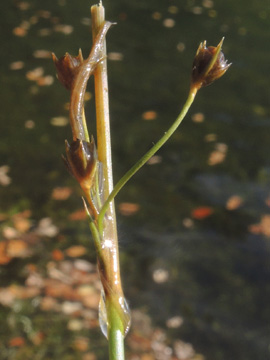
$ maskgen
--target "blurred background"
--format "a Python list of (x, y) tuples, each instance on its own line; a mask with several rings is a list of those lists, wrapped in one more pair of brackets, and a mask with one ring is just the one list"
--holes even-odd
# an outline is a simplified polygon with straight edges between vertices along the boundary
[[(269, 152), (270, 136), (269, 81), (270, 59), (269, 38), (270, 5), (268, 0), (247, 1), (188, 0), (104, 1), (107, 19), (118, 23), (108, 32), (107, 39), (113, 162), (115, 182), (163, 134), (178, 114), (187, 96), (193, 59), (200, 41), (216, 46), (225, 35), (223, 50), (227, 60), (233, 64), (226, 74), (214, 84), (201, 90), (183, 123), (172, 138), (126, 186), (116, 198), (122, 274), (126, 297), (132, 310), (133, 324), (126, 341), (127, 360), (173, 360), (233, 360), (270, 359), (270, 163)], [(100, 332), (97, 317), (100, 285), (95, 265), (95, 252), (83, 209), (78, 186), (66, 170), (61, 158), (65, 139), (71, 139), (68, 116), (69, 93), (57, 82), (51, 56), (52, 50), (59, 57), (68, 52), (76, 56), (80, 47), (86, 57), (92, 45), (90, 11), (91, 1), (51, 0), (11, 0), (0, 3), (1, 32), (0, 193), (0, 338), (1, 359), (18, 359), (104, 360), (108, 358), (106, 341)], [(95, 133), (93, 82), (90, 80), (86, 98), (86, 111), (90, 133)]]

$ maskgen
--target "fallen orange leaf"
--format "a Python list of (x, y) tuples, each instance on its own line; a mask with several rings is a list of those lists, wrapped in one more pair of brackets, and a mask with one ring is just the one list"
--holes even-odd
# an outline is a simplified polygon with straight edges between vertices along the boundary
[(139, 204), (126, 202), (124, 202), (119, 204), (119, 211), (122, 215), (126, 216), (130, 216), (134, 214), (139, 211), (139, 207), (140, 208)]
[(14, 221), (14, 225), (15, 229), (19, 231), (21, 233), (25, 233), (30, 229), (31, 225), (31, 224), (30, 220), (22, 217), (16, 217), (12, 220)]
[(200, 220), (208, 217), (212, 214), (214, 210), (210, 207), (206, 207), (201, 206), (203, 207), (198, 207), (193, 210), (191, 214), (191, 216), (195, 219)]
[[(268, 197), (265, 201), (266, 204), (269, 208), (270, 206), (270, 197)], [(0, 215), (1, 215), (1, 214), (0, 213)]]
[(145, 120), (155, 120), (157, 117), (157, 112), (152, 110), (148, 110), (150, 111), (147, 111), (142, 114), (142, 118)]
[(36, 264), (30, 263), (26, 265), (26, 270), (30, 273), (36, 272), (37, 271), (37, 267)]
[(58, 249), (56, 249), (52, 251), (52, 256), (53, 260), (58, 261), (60, 261), (64, 259), (64, 255), (62, 251)]
[(97, 360), (96, 355), (93, 353), (89, 353), (91, 352), (84, 354), (82, 360)]
[(8, 288), (13, 296), (19, 299), (26, 299), (35, 297), (39, 295), (40, 294), (40, 290), (39, 288), (35, 286), (27, 287), (16, 285), (12, 285)]
[(234, 195), (232, 196), (227, 200), (226, 205), (226, 209), (230, 210), (234, 210), (238, 208), (242, 205), (243, 201), (242, 197), (241, 197), (238, 195)]
[(46, 311), (50, 311), (52, 310), (59, 311), (59, 305), (56, 299), (50, 296), (46, 296), (41, 299), (41, 301), (40, 306), (41, 310)]
[(262, 234), (268, 238), (270, 238), (270, 214), (266, 214), (262, 216), (261, 219), (260, 223), (257, 224), (253, 224), (248, 227), (249, 231), (254, 234)]
[(3, 213), (0, 213), (0, 221), (3, 221), (7, 219), (7, 215)]
[(199, 123), (203, 122), (205, 117), (203, 113), (199, 112), (197, 113), (196, 113), (191, 116), (192, 120), (193, 121), (197, 123)]
[(13, 34), (20, 37), (24, 37), (27, 33), (27, 30), (21, 27), (17, 27), (13, 29)]
[(47, 298), (52, 298), (50, 297), (57, 298), (62, 298), (70, 300), (78, 300), (78, 295), (74, 292), (74, 288), (71, 285), (65, 284), (57, 280), (51, 279), (46, 279), (45, 282), (45, 294)]
[(34, 345), (40, 345), (44, 339), (45, 335), (44, 337), (44, 333), (43, 333), (39, 331), (39, 332), (34, 333), (31, 335), (31, 339)]
[(0, 244), (0, 265), (4, 265), (10, 262), (11, 258), (12, 257), (8, 256), (6, 252), (7, 252), (7, 241), (1, 241)]
[(68, 199), (72, 192), (72, 189), (69, 187), (58, 187), (54, 189), (52, 193), (52, 198), (56, 200), (64, 200)]
[(34, 69), (27, 72), (26, 74), (26, 78), (31, 81), (36, 81), (43, 76), (44, 72), (44, 69), (42, 67), (38, 67)]
[(225, 160), (226, 154), (226, 153), (215, 150), (214, 151), (210, 153), (208, 161), (208, 165), (213, 166), (221, 163)]
[(37, 84), (40, 86), (48, 86), (53, 84), (54, 80), (53, 76), (49, 75), (41, 77), (38, 79), (37, 80)]
[(73, 343), (73, 347), (77, 350), (83, 352), (87, 351), (89, 344), (89, 339), (85, 337), (78, 337), (78, 339), (77, 337)]
[(67, 251), (65, 251), (68, 256), (73, 257), (79, 257), (83, 255), (87, 252), (87, 250), (84, 246), (78, 245), (76, 246), (72, 246), (67, 249), (65, 250)]
[(20, 347), (24, 345), (25, 343), (25, 341), (23, 337), (19, 337), (19, 336), (17, 337), (13, 337), (15, 338), (10, 339), (9, 344), (9, 346), (14, 347)]
[(269, 238), (270, 238), (270, 216), (268, 213), (267, 215), (263, 215), (261, 219), (261, 230), (264, 235)]
[(155, 358), (153, 354), (149, 353), (146, 353), (141, 356), (141, 360), (155, 360)]
[(151, 340), (141, 335), (137, 332), (133, 332), (133, 333), (129, 335), (128, 342), (130, 348), (135, 351), (139, 350), (142, 351), (147, 351), (151, 350)]
[(95, 289), (94, 287), (88, 286), (83, 286), (78, 289), (77, 293), (80, 298), (81, 301), (85, 307), (90, 308), (97, 309), (99, 304), (100, 298), (100, 292)]
[(9, 240), (7, 246), (7, 255), (11, 257), (20, 257), (22, 258), (27, 256), (30, 252), (28, 246), (26, 242), (22, 240)]
[(81, 210), (78, 210), (74, 212), (69, 215), (69, 219), (73, 221), (84, 220), (85, 220), (87, 216), (85, 210), (83, 209), (79, 209)]

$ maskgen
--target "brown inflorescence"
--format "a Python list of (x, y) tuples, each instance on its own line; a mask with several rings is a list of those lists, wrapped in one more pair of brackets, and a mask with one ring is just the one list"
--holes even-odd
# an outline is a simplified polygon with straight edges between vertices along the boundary
[(95, 143), (93, 138), (91, 142), (86, 141), (77, 139), (70, 144), (66, 140), (66, 155), (67, 157), (66, 162), (68, 167), (70, 171), (74, 176), (77, 180), (83, 189), (90, 189), (92, 185), (94, 176), (96, 170), (97, 158), (97, 153)]
[(67, 53), (62, 57), (59, 60), (54, 53), (52, 54), (53, 60), (57, 70), (57, 75), (58, 79), (61, 83), (63, 85), (69, 90), (71, 90), (73, 82), (80, 66), (83, 62), (83, 58), (81, 50), (79, 50), (79, 52), (78, 56), (73, 56), (68, 53)]
[(222, 76), (227, 70), (231, 64), (227, 64), (227, 59), (226, 61), (224, 55), (221, 49), (224, 38), (223, 38), (216, 48), (211, 46), (206, 47), (206, 41), (200, 44), (193, 62), (191, 84), (191, 88), (198, 90), (202, 87), (209, 85), (216, 80)]

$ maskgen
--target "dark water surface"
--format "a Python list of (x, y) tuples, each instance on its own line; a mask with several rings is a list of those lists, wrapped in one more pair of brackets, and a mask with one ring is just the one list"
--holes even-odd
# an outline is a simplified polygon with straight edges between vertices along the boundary
[[(104, 1), (107, 18), (118, 23), (109, 33), (107, 38), (114, 176), (117, 180), (159, 137), (176, 117), (187, 95), (192, 61), (199, 43), (206, 39), (209, 45), (216, 45), (225, 35), (224, 52), (232, 66), (224, 77), (211, 86), (200, 91), (195, 102), (181, 127), (165, 147), (159, 151), (156, 164), (145, 166), (119, 194), (116, 204), (137, 203), (140, 210), (131, 216), (126, 216), (121, 209), (118, 218), (122, 269), (126, 295), (132, 308), (144, 308), (156, 325), (166, 329), (166, 321), (173, 316), (181, 316), (185, 323), (179, 328), (166, 330), (169, 337), (182, 339), (193, 344), (196, 350), (208, 360), (233, 360), (270, 359), (270, 159), (269, 155), (270, 133), (269, 83), (270, 63), (270, 0), (247, 1), (242, 0), (216, 1), (206, 0), (160, 1), (116, 1)], [(91, 43), (89, 11), (89, 1), (48, 0), (44, 1), (2, 1), (0, 6), (1, 28), (1, 77), (0, 166), (9, 166), (10, 184), (0, 184), (0, 212), (10, 214), (30, 209), (34, 223), (45, 217), (50, 217), (70, 241), (85, 241), (88, 231), (86, 224), (80, 225), (81, 235), (66, 219), (70, 213), (81, 206), (79, 192), (72, 178), (67, 175), (60, 156), (64, 151), (64, 139), (71, 138), (70, 128), (61, 117), (67, 117), (68, 92), (55, 81), (55, 70), (47, 51), (54, 51), (59, 57), (67, 51), (75, 55), (80, 47), (86, 56)], [(73, 186), (75, 193), (65, 202), (54, 201), (51, 197), (53, 189), (60, 186)], [(1, 270), (3, 287), (18, 276), (16, 265), (12, 268)], [(94, 103), (92, 98), (87, 104), (87, 119), (94, 119)], [(94, 120), (88, 125), (94, 130)], [(151, 120), (145, 120), (149, 111)], [(5, 310), (1, 308), (3, 319)]]

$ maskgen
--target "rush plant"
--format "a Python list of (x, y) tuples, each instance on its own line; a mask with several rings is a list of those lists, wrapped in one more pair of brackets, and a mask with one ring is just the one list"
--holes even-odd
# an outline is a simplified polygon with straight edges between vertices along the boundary
[[(69, 170), (78, 182), (83, 192), (83, 203), (88, 217), (88, 221), (96, 249), (98, 267), (103, 290), (102, 291), (99, 310), (100, 326), (109, 343), (109, 360), (124, 360), (124, 338), (130, 328), (130, 313), (122, 289), (120, 273), (116, 219), (114, 204), (114, 198), (131, 177), (154, 155), (174, 133), (183, 120), (194, 100), (198, 90), (210, 84), (224, 74), (229, 67), (221, 50), (223, 40), (215, 47), (207, 47), (205, 42), (201, 43), (195, 56), (192, 67), (190, 88), (187, 98), (179, 115), (156, 144), (133, 165), (129, 171), (113, 186), (108, 91), (107, 68), (105, 38), (106, 34), (113, 24), (105, 20), (104, 8), (101, 3), (91, 7), (92, 21), (93, 44), (89, 55), (85, 60), (80, 50), (78, 56), (72, 56), (67, 53), (59, 59), (53, 53), (53, 60), (55, 64), (59, 81), (70, 91), (70, 108), (69, 113), (72, 136), (72, 142), (65, 141), (66, 156), (64, 160)], [(89, 134), (84, 111), (84, 99), (87, 83), (91, 75), (94, 75), (95, 83), (97, 141)]]

